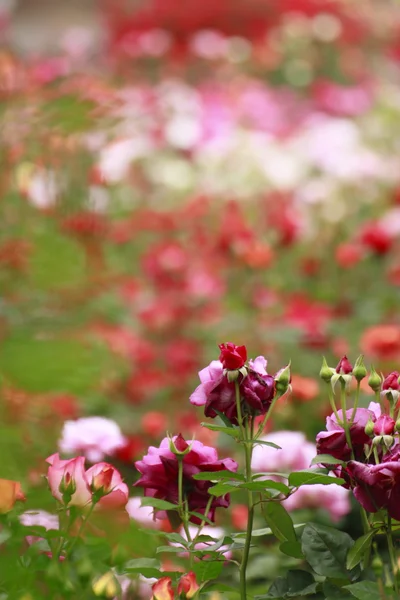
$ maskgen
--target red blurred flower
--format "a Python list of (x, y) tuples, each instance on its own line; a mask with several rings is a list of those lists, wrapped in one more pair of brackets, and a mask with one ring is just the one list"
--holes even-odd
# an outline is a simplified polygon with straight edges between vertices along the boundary
[(144, 433), (154, 438), (159, 438), (162, 433), (164, 433), (167, 427), (167, 420), (166, 415), (161, 412), (157, 411), (149, 411), (144, 414), (141, 419), (141, 425)]
[(360, 235), (361, 242), (371, 251), (379, 255), (384, 255), (390, 251), (393, 245), (393, 240), (383, 227), (378, 222), (372, 222), (365, 225), (362, 229)]
[(400, 355), (400, 326), (395, 324), (389, 324), (385, 325), (379, 325), (368, 328), (364, 333), (360, 342), (361, 351), (365, 354), (383, 360), (396, 360)]
[(335, 258), (338, 265), (342, 268), (346, 269), (354, 267), (355, 265), (359, 263), (363, 256), (362, 248), (357, 244), (350, 242), (345, 242), (337, 246), (335, 254)]

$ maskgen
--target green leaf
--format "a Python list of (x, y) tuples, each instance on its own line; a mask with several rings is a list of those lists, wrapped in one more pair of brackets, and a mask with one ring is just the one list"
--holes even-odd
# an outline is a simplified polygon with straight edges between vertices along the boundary
[(318, 583), (314, 581), (314, 577), (309, 572), (301, 570), (290, 570), (288, 573), (286, 578), (282, 577), (278, 577), (272, 584), (267, 595), (260, 596), (256, 596), (256, 600), (272, 599), (279, 600), (283, 599), (304, 597), (314, 594), (317, 590)]
[(219, 411), (214, 409), (214, 411), (219, 417), (226, 427), (231, 428), (233, 428), (233, 425), (229, 419), (224, 414)]
[(194, 511), (190, 511), (189, 514), (198, 518), (212, 526), (215, 526), (215, 523), (209, 519), (209, 518), (202, 514), (198, 512)]
[(347, 555), (346, 565), (349, 570), (353, 568), (361, 562), (364, 556), (371, 546), (373, 538), (376, 534), (376, 530), (371, 530), (366, 534), (356, 540), (354, 544), (350, 549)]
[(352, 600), (353, 596), (342, 588), (328, 580), (323, 583), (323, 590), (326, 600)]
[(379, 600), (383, 597), (379, 589), (378, 584), (372, 581), (361, 581), (344, 587), (344, 589), (348, 590), (353, 596), (359, 600)]
[(141, 506), (148, 506), (153, 507), (160, 510), (177, 510), (177, 506), (174, 504), (170, 502), (160, 499), (149, 497), (144, 497), (141, 501)]
[(271, 447), (278, 450), (282, 449), (280, 446), (274, 443), (263, 440), (257, 440), (254, 444), (254, 446), (261, 445)]
[(124, 567), (124, 571), (128, 573), (139, 573), (148, 578), (154, 577), (159, 578), (161, 571), (161, 565), (159, 561), (155, 559), (141, 558), (128, 561), (128, 562)]
[(346, 568), (346, 557), (349, 550), (354, 543), (351, 537), (346, 533), (320, 524), (308, 523), (305, 527), (301, 538), (303, 554), (310, 565), (317, 574), (337, 579), (348, 579), (352, 580), (358, 576), (360, 571), (357, 567), (349, 572)]
[(284, 494), (288, 494), (290, 492), (290, 488), (282, 482), (278, 482), (271, 480), (264, 480), (260, 481), (241, 484), (240, 488), (248, 489), (253, 491), (276, 490)]
[(345, 465), (345, 462), (337, 459), (332, 456), (328, 454), (321, 454), (314, 457), (311, 462), (311, 465), (319, 464), (340, 465)]
[(328, 485), (332, 484), (341, 485), (345, 483), (343, 479), (331, 476), (326, 474), (315, 472), (311, 470), (305, 470), (303, 471), (292, 472), (289, 476), (288, 480), (290, 485), (295, 487), (299, 487), (303, 485), (310, 485), (319, 484)]
[(241, 474), (226, 470), (220, 470), (222, 471), (208, 472), (203, 472), (193, 475), (193, 479), (197, 480), (214, 481), (218, 481), (230, 479), (241, 481), (244, 481), (244, 476)]
[(156, 551), (156, 554), (165, 553), (181, 553), (185, 551), (185, 549), (181, 547), (165, 545), (161, 546), (159, 546)]
[(203, 422), (202, 421), (201, 426), (206, 428), (212, 431), (216, 431), (221, 433), (225, 433), (231, 437), (238, 439), (240, 436), (240, 430), (236, 428), (230, 427), (219, 426), (219, 425)]
[(179, 534), (174, 532), (175, 533), (165, 533), (163, 534), (166, 539), (170, 542), (181, 544), (184, 548), (188, 546), (188, 541)]
[(298, 541), (286, 541), (281, 543), (279, 547), (280, 551), (288, 556), (294, 557), (299, 559), (304, 558), (302, 551), (301, 543)]
[(231, 484), (225, 483), (218, 483), (208, 489), (208, 493), (217, 497), (226, 495), (227, 494), (232, 492), (239, 491), (239, 487)]
[(296, 543), (297, 539), (292, 520), (290, 516), (282, 504), (275, 502), (268, 502), (263, 507), (263, 514), (266, 521), (272, 531), (279, 541), (283, 542), (288, 541)]
[(200, 583), (210, 580), (216, 579), (220, 574), (222, 570), (224, 562), (222, 561), (211, 561), (203, 560), (193, 566), (193, 571), (195, 572), (197, 580)]

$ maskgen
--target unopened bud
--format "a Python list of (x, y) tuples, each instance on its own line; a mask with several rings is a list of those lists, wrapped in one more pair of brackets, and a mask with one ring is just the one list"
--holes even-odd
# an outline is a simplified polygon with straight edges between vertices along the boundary
[(185, 600), (191, 600), (197, 593), (200, 588), (197, 582), (195, 573), (192, 571), (188, 573), (183, 575), (182, 576), (179, 581), (177, 589), (178, 594), (180, 599)]
[(326, 382), (327, 383), (328, 383), (332, 380), (331, 379), (335, 372), (335, 369), (329, 367), (326, 361), (325, 357), (323, 357), (323, 360), (320, 372), (319, 373), (320, 378)]
[(184, 456), (188, 454), (191, 450), (191, 445), (187, 443), (183, 437), (180, 433), (174, 438), (169, 438), (169, 448), (172, 453), (177, 456)]
[(336, 373), (343, 375), (348, 375), (352, 373), (353, 369), (353, 367), (348, 359), (346, 355), (344, 355), (339, 362), (336, 368)]
[(363, 355), (360, 355), (357, 359), (353, 370), (353, 374), (357, 381), (360, 382), (365, 378), (367, 374), (367, 370), (364, 363), (364, 359)]
[(76, 483), (74, 479), (72, 478), (71, 474), (67, 472), (63, 476), (59, 485), (59, 492), (64, 496), (62, 497), (67, 496), (71, 497), (76, 491)]
[(290, 385), (291, 379), (291, 372), (290, 368), (291, 364), (290, 361), (287, 366), (276, 373), (275, 378), (275, 386), (277, 391), (283, 395), (288, 389)]
[(381, 377), (379, 375), (376, 371), (373, 366), (371, 366), (369, 379), (368, 380), (368, 384), (371, 389), (375, 392), (379, 391), (381, 387), (382, 381)]
[(396, 432), (400, 432), (400, 418), (398, 418), (395, 424), (395, 428)]
[(365, 434), (370, 437), (372, 437), (374, 433), (374, 423), (370, 417), (365, 427)]

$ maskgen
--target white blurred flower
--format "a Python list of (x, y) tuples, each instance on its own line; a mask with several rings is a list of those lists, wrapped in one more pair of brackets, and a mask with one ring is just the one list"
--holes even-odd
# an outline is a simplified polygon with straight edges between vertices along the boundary
[(95, 416), (93, 417), (81, 418), (74, 421), (65, 421), (58, 445), (60, 451), (67, 454), (83, 454), (91, 462), (97, 462), (102, 460), (107, 455), (111, 455), (118, 449), (124, 446), (126, 441), (118, 425), (113, 421), (103, 417)]

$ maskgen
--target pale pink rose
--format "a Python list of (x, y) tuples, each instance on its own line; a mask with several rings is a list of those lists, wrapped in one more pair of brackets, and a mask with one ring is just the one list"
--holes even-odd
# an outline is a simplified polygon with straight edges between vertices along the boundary
[(296, 492), (283, 502), (284, 507), (289, 511), (293, 511), (299, 509), (314, 509), (323, 508), (329, 513), (332, 520), (337, 521), (349, 513), (351, 508), (349, 494), (350, 491), (338, 485), (327, 485), (318, 484), (314, 485), (308, 485), (300, 487)]
[(94, 416), (65, 422), (58, 445), (61, 452), (68, 454), (83, 454), (89, 461), (94, 463), (103, 459), (106, 455), (111, 455), (118, 449), (124, 447), (126, 441), (117, 423), (110, 419), (98, 416)]
[(126, 509), (131, 519), (144, 526), (147, 527), (159, 529), (163, 521), (154, 519), (154, 508), (140, 505), (142, 500), (140, 497), (131, 497), (126, 505)]
[(284, 431), (278, 431), (267, 435), (261, 438), (261, 441), (271, 442), (281, 447), (280, 450), (264, 445), (256, 445), (253, 452), (252, 462), (251, 467), (254, 472), (290, 472), (309, 468), (310, 461), (316, 454), (315, 445), (307, 441), (305, 436), (302, 432)]
[[(33, 510), (31, 511), (27, 511), (21, 514), (19, 518), (21, 523), (26, 526), (38, 526), (43, 527), (47, 530), (59, 530), (59, 520), (58, 516), (49, 513), (43, 510)], [(42, 540), (43, 538), (39, 536), (26, 536), (26, 540), (30, 545), (37, 542)]]
[(86, 472), (86, 476), (90, 487), (93, 491), (103, 489), (106, 495), (102, 496), (98, 502), (96, 507), (103, 508), (118, 508), (125, 507), (128, 500), (128, 496), (129, 492), (128, 487), (122, 480), (120, 473), (111, 465), (101, 461), (90, 468)]
[(92, 498), (92, 494), (89, 487), (89, 482), (84, 467), (86, 459), (82, 456), (68, 460), (61, 460), (57, 453), (45, 459), (50, 465), (48, 469), (47, 477), (51, 492), (54, 497), (61, 502), (63, 501), (63, 495), (60, 489), (60, 485), (65, 488), (70, 487), (73, 491), (68, 505), (73, 505), (83, 507), (90, 503)]

